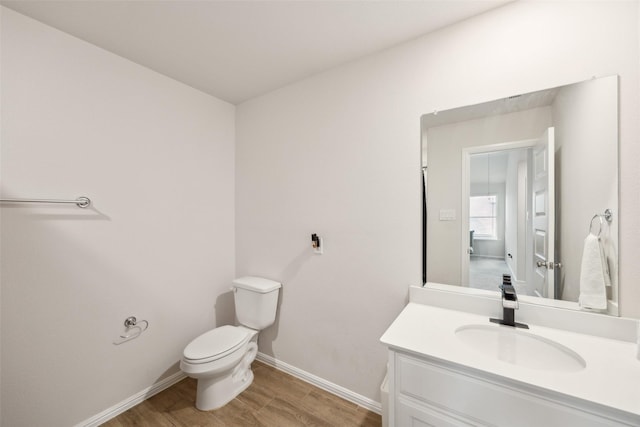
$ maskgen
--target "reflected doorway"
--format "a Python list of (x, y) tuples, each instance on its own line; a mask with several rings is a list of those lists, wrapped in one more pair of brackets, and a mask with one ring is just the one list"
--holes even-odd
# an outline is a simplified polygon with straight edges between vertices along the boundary
[(497, 290), (503, 274), (510, 275), (517, 292), (522, 295), (539, 296), (532, 287), (533, 262), (533, 250), (532, 186), (534, 181), (531, 177), (534, 165), (534, 140), (472, 148), (465, 153), (466, 174), (465, 185), (467, 189), (463, 197), (467, 207), (463, 212), (467, 212), (463, 219), (464, 226), (468, 233), (468, 252), (463, 258), (463, 283), (472, 288), (491, 290)]

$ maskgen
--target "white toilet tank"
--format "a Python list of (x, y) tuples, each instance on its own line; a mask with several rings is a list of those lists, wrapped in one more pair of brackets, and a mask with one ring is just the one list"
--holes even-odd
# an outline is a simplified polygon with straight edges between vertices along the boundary
[(281, 283), (260, 277), (247, 276), (233, 280), (235, 308), (238, 320), (240, 324), (255, 330), (261, 330), (273, 324), (275, 320), (279, 290), (281, 287)]

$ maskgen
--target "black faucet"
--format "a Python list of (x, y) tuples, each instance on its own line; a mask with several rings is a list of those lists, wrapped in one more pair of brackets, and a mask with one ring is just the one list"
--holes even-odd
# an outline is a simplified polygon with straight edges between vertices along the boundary
[(517, 296), (515, 289), (511, 283), (511, 276), (506, 274), (503, 277), (503, 283), (499, 287), (501, 290), (502, 295), (503, 319), (490, 318), (491, 322), (513, 327), (528, 329), (526, 324), (515, 322), (515, 311), (519, 306)]

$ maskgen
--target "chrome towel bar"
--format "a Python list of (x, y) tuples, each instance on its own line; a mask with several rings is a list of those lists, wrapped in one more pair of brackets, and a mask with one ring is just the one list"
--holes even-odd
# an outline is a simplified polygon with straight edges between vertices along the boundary
[(83, 196), (73, 200), (67, 200), (45, 199), (0, 199), (0, 203), (18, 203), (22, 204), (27, 203), (33, 203), (56, 204), (76, 204), (80, 208), (88, 208), (91, 204), (91, 200), (88, 198)]

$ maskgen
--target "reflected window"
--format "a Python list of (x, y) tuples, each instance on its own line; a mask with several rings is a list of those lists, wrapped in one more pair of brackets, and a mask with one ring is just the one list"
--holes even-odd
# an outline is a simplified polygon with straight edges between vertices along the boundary
[(474, 231), (474, 238), (487, 239), (497, 239), (497, 208), (497, 195), (484, 195), (482, 196), (474, 196), (470, 197), (470, 210), (469, 214), (470, 226), (470, 230)]

